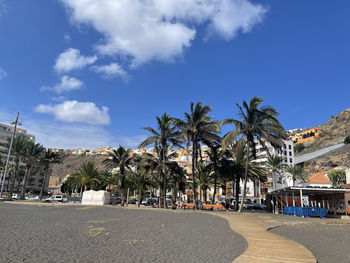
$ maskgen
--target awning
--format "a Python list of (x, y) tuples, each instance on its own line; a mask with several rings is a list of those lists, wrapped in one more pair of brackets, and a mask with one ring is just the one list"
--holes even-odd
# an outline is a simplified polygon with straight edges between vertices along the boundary
[(275, 190), (269, 193), (272, 195), (290, 195), (294, 194), (299, 195), (300, 191), (301, 190), (304, 196), (305, 195), (326, 194), (346, 193), (350, 193), (350, 189), (338, 188), (332, 188), (312, 187), (302, 187), (294, 186), (292, 187), (288, 187), (276, 190)]

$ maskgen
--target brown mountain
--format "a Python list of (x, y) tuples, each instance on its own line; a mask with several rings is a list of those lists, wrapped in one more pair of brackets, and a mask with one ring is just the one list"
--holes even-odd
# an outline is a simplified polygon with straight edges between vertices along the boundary
[[(343, 142), (346, 136), (350, 135), (350, 109), (346, 109), (337, 116), (332, 116), (327, 123), (319, 126), (318, 127), (322, 129), (322, 134), (317, 138), (313, 141), (305, 144), (306, 149), (298, 155), (301, 155), (336, 144)], [(350, 167), (350, 145), (345, 145), (345, 146), (321, 156), (305, 164), (305, 170), (310, 173), (322, 172), (326, 172), (335, 168), (345, 168)]]
[(63, 163), (61, 164), (56, 164), (52, 166), (52, 172), (51, 176), (62, 178), (62, 179), (68, 175), (78, 171), (80, 167), (83, 163), (90, 162), (94, 162), (98, 169), (103, 170), (105, 166), (101, 163), (107, 158), (107, 156), (95, 155), (96, 156), (90, 155), (79, 155), (65, 154), (63, 159)]

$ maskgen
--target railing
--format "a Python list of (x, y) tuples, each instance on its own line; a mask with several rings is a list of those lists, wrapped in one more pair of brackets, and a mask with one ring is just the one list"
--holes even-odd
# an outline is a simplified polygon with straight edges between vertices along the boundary
[(310, 207), (291, 207), (287, 206), (289, 207), (284, 207), (284, 214), (286, 215), (295, 216), (299, 216), (299, 217), (303, 216), (307, 218), (308, 218), (311, 216), (318, 216), (323, 219), (328, 215), (328, 211), (326, 208)]

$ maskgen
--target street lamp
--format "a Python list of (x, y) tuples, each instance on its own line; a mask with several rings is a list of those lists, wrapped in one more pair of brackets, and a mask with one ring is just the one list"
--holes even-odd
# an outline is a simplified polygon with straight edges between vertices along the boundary
[(0, 198), (2, 198), (4, 186), (5, 181), (7, 173), (9, 162), (11, 152), (13, 141), (15, 134), (17, 126), (17, 125), (21, 125), (22, 123), (18, 121), (19, 116), (19, 112), (17, 112), (17, 116), (15, 121), (11, 122), (12, 125), (14, 125), (13, 133), (12, 134), (9, 148), (8, 153), (5, 169), (2, 179), (2, 182), (0, 194)]

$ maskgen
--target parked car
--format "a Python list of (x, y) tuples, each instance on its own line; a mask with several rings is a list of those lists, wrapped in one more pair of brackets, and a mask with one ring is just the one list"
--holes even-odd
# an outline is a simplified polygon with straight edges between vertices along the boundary
[(243, 208), (246, 209), (250, 210), (253, 209), (254, 205), (252, 201), (250, 199), (246, 199), (248, 200), (245, 200), (243, 204)]
[(146, 198), (142, 200), (141, 203), (141, 204), (146, 206), (147, 204), (147, 202), (149, 198)]
[(20, 198), (20, 194), (16, 193), (13, 193), (12, 195), (12, 199), (19, 199)]
[(158, 203), (158, 199), (154, 198), (149, 198), (147, 201), (146, 206), (151, 206), (159, 204)]
[(63, 195), (54, 195), (49, 198), (45, 199), (45, 201), (52, 202), (66, 202), (68, 201), (67, 197), (66, 197)]
[(136, 198), (133, 198), (129, 199), (129, 204), (136, 204), (137, 200)]
[(266, 205), (256, 203), (253, 205), (253, 209), (255, 210), (259, 210), (263, 211), (266, 210)]

